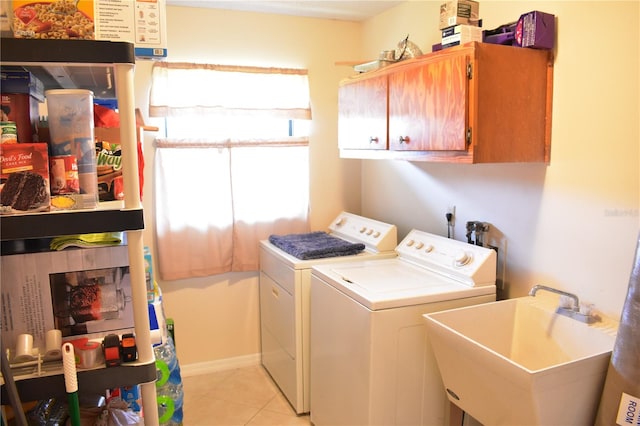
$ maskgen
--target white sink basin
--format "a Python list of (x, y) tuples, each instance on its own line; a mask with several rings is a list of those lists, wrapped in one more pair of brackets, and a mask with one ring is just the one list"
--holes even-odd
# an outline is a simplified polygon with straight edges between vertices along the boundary
[(540, 297), (524, 297), (423, 315), (427, 323), (429, 336), (450, 401), (485, 425), (582, 425), (593, 424), (599, 402), (611, 352), (614, 346), (617, 324), (596, 323), (589, 325), (555, 313), (554, 307)]

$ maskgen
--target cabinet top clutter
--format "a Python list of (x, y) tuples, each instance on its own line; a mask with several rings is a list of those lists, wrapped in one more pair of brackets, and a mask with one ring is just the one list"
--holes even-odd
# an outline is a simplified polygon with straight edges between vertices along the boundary
[(339, 106), (338, 131), (340, 154), (341, 158), (389, 159), (467, 163), (538, 162), (549, 163), (551, 127), (553, 79), (553, 55), (551, 51), (473, 42), (393, 64), (383, 68), (344, 79), (339, 86)]

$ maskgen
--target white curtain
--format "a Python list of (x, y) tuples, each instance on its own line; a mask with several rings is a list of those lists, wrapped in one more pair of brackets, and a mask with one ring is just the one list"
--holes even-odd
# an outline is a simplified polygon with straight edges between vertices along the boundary
[(175, 137), (171, 135), (156, 140), (155, 179), (156, 244), (160, 277), (165, 280), (204, 276), (233, 271), (256, 271), (259, 266), (259, 241), (273, 234), (301, 233), (309, 231), (308, 218), (308, 139), (303, 137), (235, 138), (234, 134), (247, 129), (225, 130), (226, 136), (221, 136), (220, 131), (232, 116), (246, 127), (252, 127), (252, 117), (279, 119), (310, 118), (307, 71), (269, 68), (226, 67), (192, 64), (174, 64), (161, 62), (154, 65), (149, 111), (153, 116), (178, 117), (185, 117), (192, 124), (185, 132), (191, 137)]

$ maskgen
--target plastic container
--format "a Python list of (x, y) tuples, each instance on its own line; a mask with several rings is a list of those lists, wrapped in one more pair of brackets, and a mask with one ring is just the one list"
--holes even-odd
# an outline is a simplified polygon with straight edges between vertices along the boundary
[(50, 140), (50, 146), (49, 150), (52, 157), (59, 156), (72, 155), (76, 157), (78, 166), (78, 176), (81, 196), (75, 200), (81, 202), (80, 208), (95, 208), (98, 204), (97, 170), (95, 148), (94, 129), (93, 94), (90, 90), (76, 89), (55, 89), (45, 91), (47, 105)]

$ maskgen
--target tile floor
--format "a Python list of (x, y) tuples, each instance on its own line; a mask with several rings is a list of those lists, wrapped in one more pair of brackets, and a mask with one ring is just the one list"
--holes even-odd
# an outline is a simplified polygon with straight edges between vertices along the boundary
[(228, 370), (204, 375), (183, 377), (183, 384), (185, 396), (184, 403), (184, 426), (245, 425), (303, 425), (307, 426), (311, 424), (308, 415), (297, 416), (276, 385), (262, 366), (252, 366), (243, 368)]

